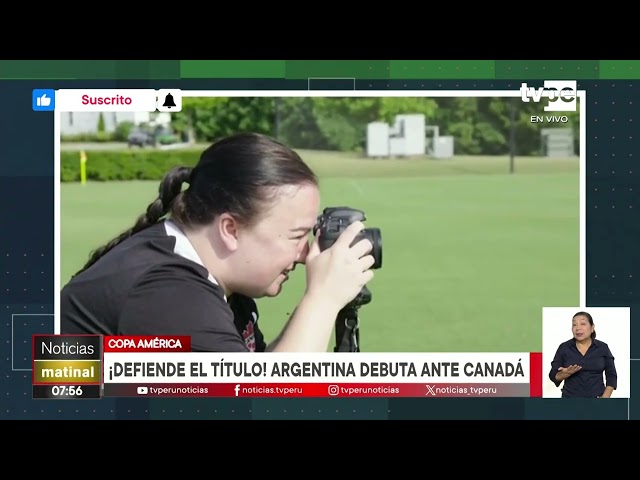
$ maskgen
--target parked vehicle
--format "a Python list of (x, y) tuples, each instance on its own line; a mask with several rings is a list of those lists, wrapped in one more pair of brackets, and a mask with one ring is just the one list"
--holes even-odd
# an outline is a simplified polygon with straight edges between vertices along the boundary
[(147, 146), (156, 146), (156, 138), (152, 135), (146, 132), (138, 130), (138, 131), (132, 131), (128, 137), (128, 145), (130, 148), (136, 146), (143, 148)]

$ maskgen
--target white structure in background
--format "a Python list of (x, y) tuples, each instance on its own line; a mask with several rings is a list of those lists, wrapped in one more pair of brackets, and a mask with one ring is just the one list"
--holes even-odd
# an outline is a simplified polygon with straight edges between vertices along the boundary
[(574, 137), (572, 128), (548, 128), (546, 129), (541, 129), (541, 138), (544, 155), (545, 157), (568, 158), (576, 155)]
[[(157, 125), (166, 126), (171, 123), (171, 114), (167, 113), (141, 112), (102, 112), (106, 132), (114, 132), (118, 124), (125, 122), (130, 122), (136, 125), (147, 124), (152, 127)], [(60, 112), (60, 119), (61, 122), (60, 127), (61, 135), (95, 134), (98, 130), (98, 124), (100, 112)]]
[(425, 126), (425, 116), (421, 114), (408, 114), (395, 116), (395, 123), (391, 126), (383, 122), (373, 122), (368, 125), (367, 140), (367, 155), (371, 157), (403, 156), (413, 156), (424, 155), (426, 147)]
[(384, 122), (373, 122), (368, 124), (367, 133), (367, 157), (388, 157), (393, 156), (398, 157), (421, 156), (427, 154), (427, 139), (426, 135), (428, 130), (433, 132), (430, 153), (434, 158), (449, 158), (453, 156), (453, 137), (440, 137), (438, 127), (426, 126), (425, 114), (405, 114), (396, 116), (392, 127)]
[(427, 130), (432, 132), (431, 141), (430, 146), (427, 153), (433, 157), (438, 159), (443, 158), (452, 158), (454, 155), (454, 136), (441, 136), (439, 133), (439, 126), (426, 126)]

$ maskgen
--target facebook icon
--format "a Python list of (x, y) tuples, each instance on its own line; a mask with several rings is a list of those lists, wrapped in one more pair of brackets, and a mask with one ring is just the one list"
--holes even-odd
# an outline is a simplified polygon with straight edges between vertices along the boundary
[(32, 95), (32, 107), (34, 111), (53, 111), (55, 108), (55, 91), (52, 89), (34, 89)]

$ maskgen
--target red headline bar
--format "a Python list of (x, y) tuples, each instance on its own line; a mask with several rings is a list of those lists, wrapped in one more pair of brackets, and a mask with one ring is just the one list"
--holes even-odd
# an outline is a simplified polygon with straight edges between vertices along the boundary
[(529, 397), (530, 387), (528, 383), (512, 384), (495, 384), (441, 383), (437, 384), (415, 383), (390, 383), (386, 384), (352, 383), (329, 384), (325, 383), (298, 383), (192, 384), (119, 384), (105, 383), (104, 388), (104, 397), (111, 397), (278, 397), (433, 397)]
[(189, 336), (104, 336), (104, 352), (191, 352), (191, 340)]

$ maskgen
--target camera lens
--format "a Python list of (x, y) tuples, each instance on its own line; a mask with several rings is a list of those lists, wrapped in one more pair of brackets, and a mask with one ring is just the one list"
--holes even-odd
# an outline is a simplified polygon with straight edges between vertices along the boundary
[(364, 230), (364, 236), (372, 243), (373, 247), (371, 253), (374, 259), (374, 265), (370, 268), (375, 269), (380, 269), (382, 266), (382, 245), (381, 230), (378, 228), (368, 228)]

